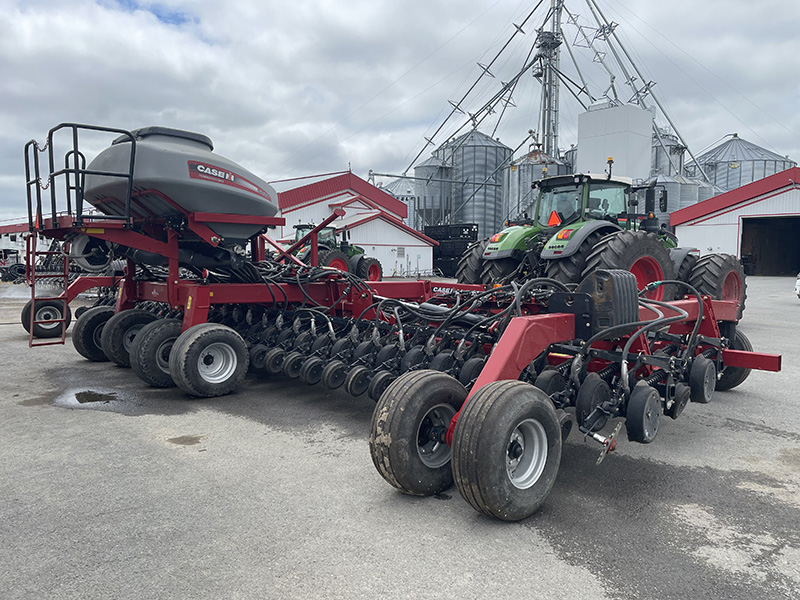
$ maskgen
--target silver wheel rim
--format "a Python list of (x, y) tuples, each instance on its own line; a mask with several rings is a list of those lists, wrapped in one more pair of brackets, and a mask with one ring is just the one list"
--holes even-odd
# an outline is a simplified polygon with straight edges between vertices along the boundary
[(36, 323), (40, 328), (48, 330), (53, 329), (61, 325), (60, 321), (62, 317), (61, 312), (56, 308), (52, 306), (44, 306), (35, 311), (35, 321), (55, 321), (48, 323)]
[(126, 330), (123, 339), (123, 347), (125, 351), (129, 353), (134, 338), (138, 333), (144, 326), (143, 324), (138, 324), (130, 327)]
[[(519, 489), (527, 489), (534, 485), (540, 478), (544, 470), (547, 459), (548, 448), (547, 435), (543, 426), (537, 419), (526, 419), (517, 425), (509, 438), (506, 455), (506, 464), (508, 476), (512, 484)], [(512, 448), (518, 451), (512, 453)]]
[(452, 406), (445, 404), (440, 404), (431, 408), (423, 417), (420, 422), (417, 432), (417, 446), (418, 454), (422, 463), (427, 467), (432, 468), (439, 468), (449, 463), (451, 451), (450, 447), (446, 444), (441, 442), (429, 440), (422, 441), (420, 438), (425, 430), (434, 427), (442, 427), (447, 428), (455, 414), (455, 410)]
[(236, 370), (238, 362), (236, 354), (234, 350), (230, 345), (223, 343), (213, 343), (203, 349), (198, 359), (197, 366), (199, 375), (204, 381), (214, 384), (223, 383), (229, 379)]
[(169, 365), (169, 355), (176, 338), (172, 338), (163, 342), (157, 347), (155, 355), (156, 355), (156, 362), (159, 369), (164, 373), (170, 374)]

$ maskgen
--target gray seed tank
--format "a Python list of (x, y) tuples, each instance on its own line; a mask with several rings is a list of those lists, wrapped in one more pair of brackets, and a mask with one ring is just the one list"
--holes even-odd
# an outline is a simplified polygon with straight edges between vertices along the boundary
[[(278, 211), (277, 192), (267, 183), (239, 165), (213, 152), (213, 142), (206, 135), (161, 127), (146, 127), (131, 132), (135, 138), (135, 160), (131, 206), (131, 215), (137, 219), (160, 218), (191, 213), (217, 213), (261, 217), (273, 217)], [(87, 174), (83, 197), (98, 210), (109, 215), (124, 215), (127, 190), (127, 178)], [(88, 165), (87, 170), (128, 174), (132, 141), (124, 135), (116, 139)], [(208, 222), (204, 223), (228, 245), (240, 244), (259, 233), (265, 227), (261, 224)]]

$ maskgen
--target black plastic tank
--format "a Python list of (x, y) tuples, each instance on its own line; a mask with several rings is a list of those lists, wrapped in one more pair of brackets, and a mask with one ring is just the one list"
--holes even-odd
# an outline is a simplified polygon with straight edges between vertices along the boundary
[[(213, 143), (206, 135), (162, 127), (146, 127), (131, 132), (135, 139), (135, 158), (131, 215), (135, 218), (161, 217), (199, 212), (268, 217), (274, 216), (278, 210), (276, 191), (267, 183), (239, 165), (213, 152)], [(127, 178), (87, 175), (84, 190), (84, 199), (107, 215), (124, 215), (127, 190)], [(130, 164), (131, 139), (123, 135), (116, 139), (88, 165), (87, 170), (120, 173), (128, 173)], [(210, 222), (205, 224), (228, 244), (241, 243), (260, 232), (264, 225)]]

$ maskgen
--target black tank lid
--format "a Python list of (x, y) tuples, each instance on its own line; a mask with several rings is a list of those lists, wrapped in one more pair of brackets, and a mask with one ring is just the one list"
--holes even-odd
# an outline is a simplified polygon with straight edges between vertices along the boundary
[[(130, 131), (136, 139), (144, 138), (150, 135), (159, 135), (168, 136), (186, 139), (204, 144), (212, 151), (214, 149), (212, 140), (208, 137), (202, 134), (187, 131), (164, 127), (156, 126), (150, 126)], [(112, 145), (126, 142), (131, 140), (127, 136), (123, 135), (113, 140)]]

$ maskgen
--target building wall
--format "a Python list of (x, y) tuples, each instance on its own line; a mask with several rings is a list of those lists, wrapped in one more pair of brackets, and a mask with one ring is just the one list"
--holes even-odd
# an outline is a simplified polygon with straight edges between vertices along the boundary
[(358, 225), (350, 229), (350, 242), (364, 248), (366, 255), (376, 258), (381, 262), (385, 277), (396, 276), (414, 275), (418, 273), (430, 273), (433, 268), (432, 246), (412, 235), (383, 220), (376, 219), (366, 223)]
[(729, 208), (719, 214), (704, 217), (676, 226), (676, 232), (681, 246), (693, 246), (698, 248), (702, 254), (721, 252), (741, 256), (741, 246), (742, 219), (748, 217), (762, 217), (795, 216), (800, 215), (800, 190), (796, 189), (783, 190), (745, 202)]

